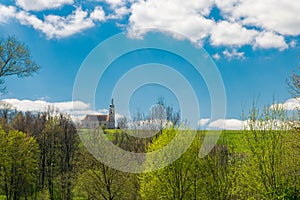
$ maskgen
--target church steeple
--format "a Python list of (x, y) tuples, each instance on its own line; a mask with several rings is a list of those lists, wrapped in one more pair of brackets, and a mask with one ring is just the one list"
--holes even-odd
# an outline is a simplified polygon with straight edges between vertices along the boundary
[(113, 98), (111, 99), (111, 103), (110, 107), (114, 107)]
[(113, 99), (112, 97), (111, 104), (109, 107), (109, 115), (108, 128), (110, 129), (114, 129), (115, 127), (115, 111)]

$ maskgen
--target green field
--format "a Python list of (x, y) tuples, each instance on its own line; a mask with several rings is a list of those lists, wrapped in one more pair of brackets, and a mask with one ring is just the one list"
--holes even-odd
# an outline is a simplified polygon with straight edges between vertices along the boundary
[[(210, 131), (198, 130), (197, 132), (200, 136), (202, 139), (205, 135), (214, 134), (219, 134), (219, 138), (218, 139), (217, 144), (222, 145), (226, 145), (231, 148), (238, 152), (242, 152), (243, 150), (243, 140), (245, 131), (243, 130), (222, 130), (215, 132), (217, 131)], [(116, 140), (117, 135), (119, 135), (123, 133), (124, 132), (120, 129), (107, 129), (103, 132), (99, 132), (99, 134), (101, 133), (105, 133), (106, 134), (102, 134), (109, 140), (112, 141)], [(89, 131), (94, 132), (94, 130), (84, 129), (80, 129), (78, 131), (81, 139), (82, 138), (87, 138), (89, 134)], [(125, 137), (126, 141), (127, 137)]]

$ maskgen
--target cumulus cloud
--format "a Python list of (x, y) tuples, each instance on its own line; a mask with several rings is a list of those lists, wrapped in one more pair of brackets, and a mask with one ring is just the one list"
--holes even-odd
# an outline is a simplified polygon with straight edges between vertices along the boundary
[(0, 23), (7, 23), (10, 19), (15, 17), (16, 12), (16, 8), (12, 6), (5, 6), (0, 4)]
[[(0, 101), (0, 109), (1, 107), (1, 102), (3, 102), (7, 103), (12, 106), (13, 109), (24, 112), (28, 111), (33, 112), (41, 112), (46, 111), (49, 107), (52, 108), (59, 110), (60, 112), (70, 114), (71, 118), (75, 121), (79, 121), (83, 119), (87, 114), (108, 114), (108, 109), (106, 109), (92, 110), (89, 104), (85, 103), (81, 101), (76, 101), (54, 102), (50, 102), (42, 100), (29, 100), (9, 99), (4, 99)], [(122, 117), (124, 117), (123, 116), (115, 112), (116, 120)]]
[(296, 40), (292, 40), (289, 44), (290, 47), (295, 47), (297, 44)]
[(245, 122), (237, 119), (219, 119), (209, 123), (209, 127), (210, 129), (214, 129), (221, 130), (219, 129), (226, 130), (243, 130), (245, 125)]
[[(18, 10), (13, 6), (5, 6), (0, 4), (0, 23), (6, 23), (10, 19), (16, 19), (23, 25), (32, 26), (36, 30), (40, 31), (46, 35), (48, 39), (57, 38), (63, 38), (68, 37), (81, 32), (85, 30), (95, 26), (94, 22), (99, 21), (104, 22), (106, 19), (105, 12), (101, 6), (96, 6), (91, 12), (83, 10), (81, 7), (77, 7), (72, 13), (66, 16), (52, 15), (54, 14), (45, 15), (41, 18), (38, 17), (30, 12), (23, 10)], [(121, 17), (125, 11), (118, 11), (115, 17)]]
[[(241, 130), (248, 129), (249, 124), (249, 120), (229, 119), (220, 119), (213, 121), (208, 120), (210, 119), (202, 119), (201, 121), (200, 119), (198, 124), (203, 126), (207, 126), (212, 130)], [(270, 109), (282, 109), (290, 111), (297, 110), (300, 108), (300, 98), (291, 98), (285, 102), (272, 105), (271, 105)], [(260, 129), (264, 127), (271, 127), (274, 129), (279, 129), (282, 127), (287, 125), (287, 124), (279, 120), (271, 121), (263, 121), (263, 122), (258, 120), (257, 123), (253, 124), (255, 129)]]
[(237, 59), (245, 59), (245, 53), (243, 52), (238, 52), (238, 50), (236, 49), (232, 49), (232, 51), (230, 51), (227, 49), (226, 48), (223, 52), (223, 54), (228, 60)]
[(118, 20), (123, 18), (125, 16), (129, 14), (130, 14), (131, 9), (130, 8), (130, 4), (134, 2), (136, 0), (95, 0), (99, 2), (104, 2), (109, 5), (109, 9), (110, 11), (107, 16), (106, 19), (114, 20)]
[(114, 9), (113, 13), (108, 15), (107, 18), (108, 19), (116, 20), (118, 19), (122, 19), (122, 18), (130, 13), (130, 9), (124, 6), (119, 8)]
[(220, 54), (217, 53), (213, 55), (213, 58), (217, 60), (220, 60), (221, 58)]
[(225, 13), (225, 17), (232, 20), (237, 21), (241, 21), (244, 25), (255, 26), (262, 28), (264, 30), (278, 33), (282, 35), (289, 35), (296, 36), (300, 34), (300, 14), (299, 16), (300, 5), (298, 1), (290, 0), (263, 0), (265, 1), (257, 0), (226, 0), (224, 4), (220, 6), (220, 0), (219, 1), (219, 8)]
[[(209, 38), (211, 44), (215, 46), (233, 46), (240, 47), (246, 45), (254, 46), (253, 48), (261, 48), (265, 49), (274, 48), (281, 50), (287, 49), (289, 47), (293, 47), (294, 44), (288, 45), (285, 40), (285, 36), (291, 35), (296, 36), (300, 34), (300, 16), (298, 13), (300, 9), (300, 4), (295, 3), (295, 1), (273, 0), (262, 1), (258, 0), (247, 0), (243, 1), (239, 0), (192, 1), (194, 0), (179, 1), (179, 0), (174, 1), (168, 0), (164, 1), (155, 0), (139, 1), (132, 4), (128, 30), (130, 36), (139, 38), (148, 31), (140, 29), (146, 28), (150, 29), (152, 28), (164, 30), (168, 30), (180, 33), (201, 44), (203, 40)], [(220, 10), (223, 20), (217, 22), (208, 15), (214, 5)], [(173, 34), (175, 38), (179, 35)]]
[(28, 11), (32, 10), (33, 11), (40, 11), (48, 9), (58, 8), (64, 6), (62, 5), (73, 4), (74, 2), (74, 0), (16, 0), (16, 4), (25, 10)]
[(271, 105), (271, 109), (273, 109), (277, 108), (286, 110), (290, 111), (297, 110), (300, 108), (300, 98), (290, 98), (292, 99), (288, 99), (286, 102), (282, 103), (275, 104)]
[[(32, 11), (40, 11), (60, 8), (66, 5), (74, 4), (75, 0), (16, 0), (15, 6), (10, 6), (0, 5), (0, 23), (7, 23), (9, 19), (16, 18), (21, 24), (30, 26), (46, 35), (48, 39), (68, 37), (95, 26), (95, 22), (104, 22), (108, 20), (115, 20), (117, 25), (121, 26), (128, 31), (128, 36), (136, 38), (141, 38), (148, 32), (153, 30), (171, 34), (175, 39), (182, 39), (182, 34), (201, 45), (208, 40), (211, 45), (224, 47), (239, 48), (246, 45), (252, 46), (254, 50), (258, 48), (266, 49), (273, 48), (283, 50), (296, 46), (296, 41), (288, 36), (300, 36), (300, 14), (299, 16), (300, 5), (297, 1), (291, 0), (209, 0), (205, 1), (185, 0), (186, 1), (177, 0), (92, 0), (106, 4), (105, 11), (99, 4), (92, 10), (84, 10), (80, 7), (75, 7), (74, 11), (68, 16), (60, 16), (51, 14), (45, 15), (35, 15)], [(213, 7), (220, 10), (221, 19), (215, 19), (210, 15)], [(128, 16), (128, 20), (127, 24), (116, 20), (123, 20), (124, 16)], [(242, 54), (237, 54), (230, 59), (242, 58)], [(229, 53), (240, 53), (227, 51), (226, 54), (230, 57)]]
[(98, 21), (105, 21), (105, 13), (102, 7), (101, 6), (97, 6), (97, 8), (96, 6), (94, 10), (90, 15), (91, 19)]
[(152, 29), (150, 28), (160, 29), (163, 31), (168, 30), (176, 32), (173, 36), (178, 37), (178, 33), (186, 36), (197, 42), (201, 43), (203, 39), (207, 37), (214, 23), (214, 21), (205, 17), (207, 15), (208, 15), (213, 4), (213, 0), (205, 1), (195, 1), (167, 0), (163, 1), (159, 0), (150, 0), (146, 1), (141, 1), (134, 3), (131, 7), (131, 14), (129, 20), (129, 32), (130, 36), (139, 37), (147, 32), (147, 31), (140, 29)]
[(124, 1), (126, 0), (99, 0), (97, 1), (101, 1), (105, 2), (110, 5), (111, 9), (115, 9), (115, 8), (124, 6), (126, 2)]
[(213, 27), (210, 39), (211, 40), (211, 44), (215, 46), (240, 46), (248, 44), (251, 44), (255, 37), (256, 36), (258, 35), (258, 31), (254, 30), (250, 30), (245, 28), (239, 24), (237, 23), (231, 23), (227, 21), (222, 21), (220, 22), (219, 22)]
[(35, 29), (40, 31), (47, 35), (48, 38), (59, 38), (71, 36), (84, 30), (90, 28), (94, 26), (93, 20), (88, 17), (88, 12), (83, 10), (78, 6), (74, 12), (66, 17), (62, 17), (57, 15), (48, 15), (44, 16), (44, 21), (33, 15), (25, 11), (21, 11), (17, 14), (17, 18), (22, 24), (31, 26)]
[(222, 14), (223, 15), (227, 17), (228, 18), (230, 13), (232, 12), (236, 4), (240, 2), (240, 0), (215, 0), (215, 3), (217, 7), (221, 10)]
[(261, 32), (255, 39), (254, 48), (258, 47), (261, 48), (269, 49), (270, 48), (278, 48), (276, 49), (284, 50), (288, 48), (288, 44), (285, 41), (284, 37), (280, 35), (278, 35), (272, 32)]
[(247, 121), (244, 121), (236, 119), (219, 119), (212, 121), (210, 119), (206, 118), (204, 119), (200, 119), (198, 122), (198, 126), (203, 129), (216, 130), (244, 130), (246, 125), (247, 125)]
[(203, 127), (207, 125), (209, 125), (207, 124), (211, 121), (210, 120), (209, 118), (204, 118), (206, 119), (200, 119), (198, 122), (198, 126)]
[(58, 109), (63, 112), (67, 112), (73, 110), (85, 110), (89, 109), (89, 105), (83, 102), (79, 101), (75, 101), (57, 102), (49, 102), (42, 100), (28, 100), (10, 99), (5, 99), (1, 101), (12, 105), (13, 107), (14, 108), (20, 111), (37, 111), (35, 112), (41, 111), (45, 111), (49, 106)]

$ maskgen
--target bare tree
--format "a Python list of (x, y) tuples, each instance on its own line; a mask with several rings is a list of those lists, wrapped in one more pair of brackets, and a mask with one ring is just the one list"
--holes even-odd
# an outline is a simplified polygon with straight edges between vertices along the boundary
[(38, 71), (40, 67), (33, 61), (29, 50), (27, 46), (23, 43), (17, 40), (15, 37), (10, 36), (8, 37), (0, 40), (0, 90), (1, 92), (5, 92), (6, 88), (4, 84), (5, 81), (4, 81), (3, 77), (8, 76), (12, 76), (16, 75), (18, 77), (27, 77)]
[(300, 77), (294, 70), (291, 75), (291, 76), (290, 80), (291, 79), (289, 83), (289, 90), (291, 94), (295, 97), (299, 97), (300, 95)]

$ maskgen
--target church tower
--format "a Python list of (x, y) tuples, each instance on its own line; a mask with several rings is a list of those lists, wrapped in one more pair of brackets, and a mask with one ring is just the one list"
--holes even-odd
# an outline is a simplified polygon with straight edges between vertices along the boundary
[(108, 123), (108, 127), (106, 128), (110, 129), (114, 129), (115, 127), (115, 109), (113, 100), (112, 98), (111, 103), (109, 108)]

